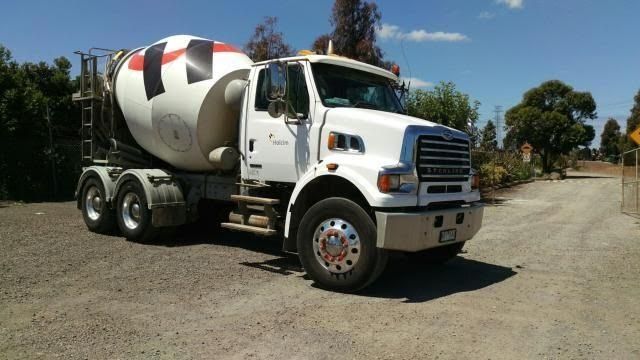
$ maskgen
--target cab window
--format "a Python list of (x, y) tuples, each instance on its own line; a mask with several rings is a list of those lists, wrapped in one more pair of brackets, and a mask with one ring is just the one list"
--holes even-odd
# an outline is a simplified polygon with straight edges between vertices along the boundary
[(331, 64), (313, 63), (311, 67), (317, 87), (320, 98), (324, 105), (328, 107), (358, 107), (390, 112), (403, 113), (402, 106), (398, 100), (395, 93), (390, 80), (385, 77), (367, 72)]
[[(296, 113), (307, 116), (309, 109), (309, 96), (306, 82), (304, 74), (304, 68), (299, 64), (289, 64), (287, 71), (287, 89), (288, 111), (289, 117), (295, 117)], [(254, 107), (256, 111), (267, 111), (269, 103), (267, 96), (267, 90), (266, 72), (264, 68), (258, 72), (255, 101)]]
[(299, 64), (289, 64), (287, 71), (287, 89), (288, 111), (288, 115), (291, 119), (296, 117), (296, 113), (301, 114), (306, 117), (309, 111), (309, 96), (304, 74), (304, 68)]
[(256, 111), (267, 111), (269, 103), (267, 96), (267, 81), (265, 81), (265, 73), (267, 72), (263, 69), (259, 71), (256, 89), (255, 103), (254, 105)]

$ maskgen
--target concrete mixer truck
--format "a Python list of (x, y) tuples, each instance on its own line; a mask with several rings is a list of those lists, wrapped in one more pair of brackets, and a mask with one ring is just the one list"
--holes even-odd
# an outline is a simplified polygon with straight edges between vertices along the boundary
[(254, 63), (233, 45), (201, 38), (182, 35), (172, 36), (140, 49), (115, 51), (95, 48), (81, 55), (80, 89), (73, 97), (82, 107), (81, 123), (83, 171), (77, 185), (77, 205), (89, 230), (101, 233), (118, 231), (129, 240), (146, 242), (206, 215), (198, 207), (204, 200), (226, 210), (233, 205), (219, 225), (227, 229), (283, 238), (283, 251), (297, 253), (308, 276), (321, 287), (341, 291), (356, 291), (373, 282), (383, 270), (390, 252), (420, 253), (442, 262), (455, 256), (480, 228), (483, 214), (477, 177), (471, 167), (469, 138), (466, 133), (406, 115), (395, 91), (398, 77), (387, 70), (333, 54), (319, 55), (305, 50), (297, 56)]

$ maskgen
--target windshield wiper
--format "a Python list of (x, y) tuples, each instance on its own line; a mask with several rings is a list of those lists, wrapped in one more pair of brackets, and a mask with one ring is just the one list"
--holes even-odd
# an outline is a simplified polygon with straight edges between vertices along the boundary
[(378, 107), (375, 105), (367, 102), (361, 101), (362, 102), (358, 102), (353, 105), (354, 108), (366, 108), (371, 109), (378, 110)]
[(362, 101), (353, 105), (354, 108), (364, 108), (382, 111), (396, 113), (406, 115), (406, 113), (402, 110), (390, 110), (384, 109), (379, 107), (374, 104)]

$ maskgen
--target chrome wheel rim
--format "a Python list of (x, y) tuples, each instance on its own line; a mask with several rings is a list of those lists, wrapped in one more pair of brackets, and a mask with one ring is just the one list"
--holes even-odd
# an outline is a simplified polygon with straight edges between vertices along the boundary
[(86, 192), (85, 203), (86, 214), (91, 220), (95, 221), (99, 219), (101, 215), (102, 208), (103, 202), (99, 189), (95, 186), (91, 186)]
[(332, 218), (321, 222), (314, 232), (313, 247), (316, 259), (321, 266), (332, 273), (345, 273), (351, 271), (357, 263), (361, 252), (361, 244), (359, 236), (355, 227), (345, 220), (338, 218)]
[(125, 195), (122, 203), (121, 210), (122, 219), (124, 224), (128, 229), (135, 230), (140, 224), (140, 220), (141, 206), (139, 197), (134, 193), (130, 192)]

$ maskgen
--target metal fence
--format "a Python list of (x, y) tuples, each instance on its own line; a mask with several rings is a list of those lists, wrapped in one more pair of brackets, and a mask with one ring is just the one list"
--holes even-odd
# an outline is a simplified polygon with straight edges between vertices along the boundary
[(623, 153), (622, 158), (621, 194), (622, 198), (621, 205), (621, 210), (623, 213), (639, 215), (640, 213), (640, 194), (639, 190), (640, 184), (639, 175), (640, 147)]

